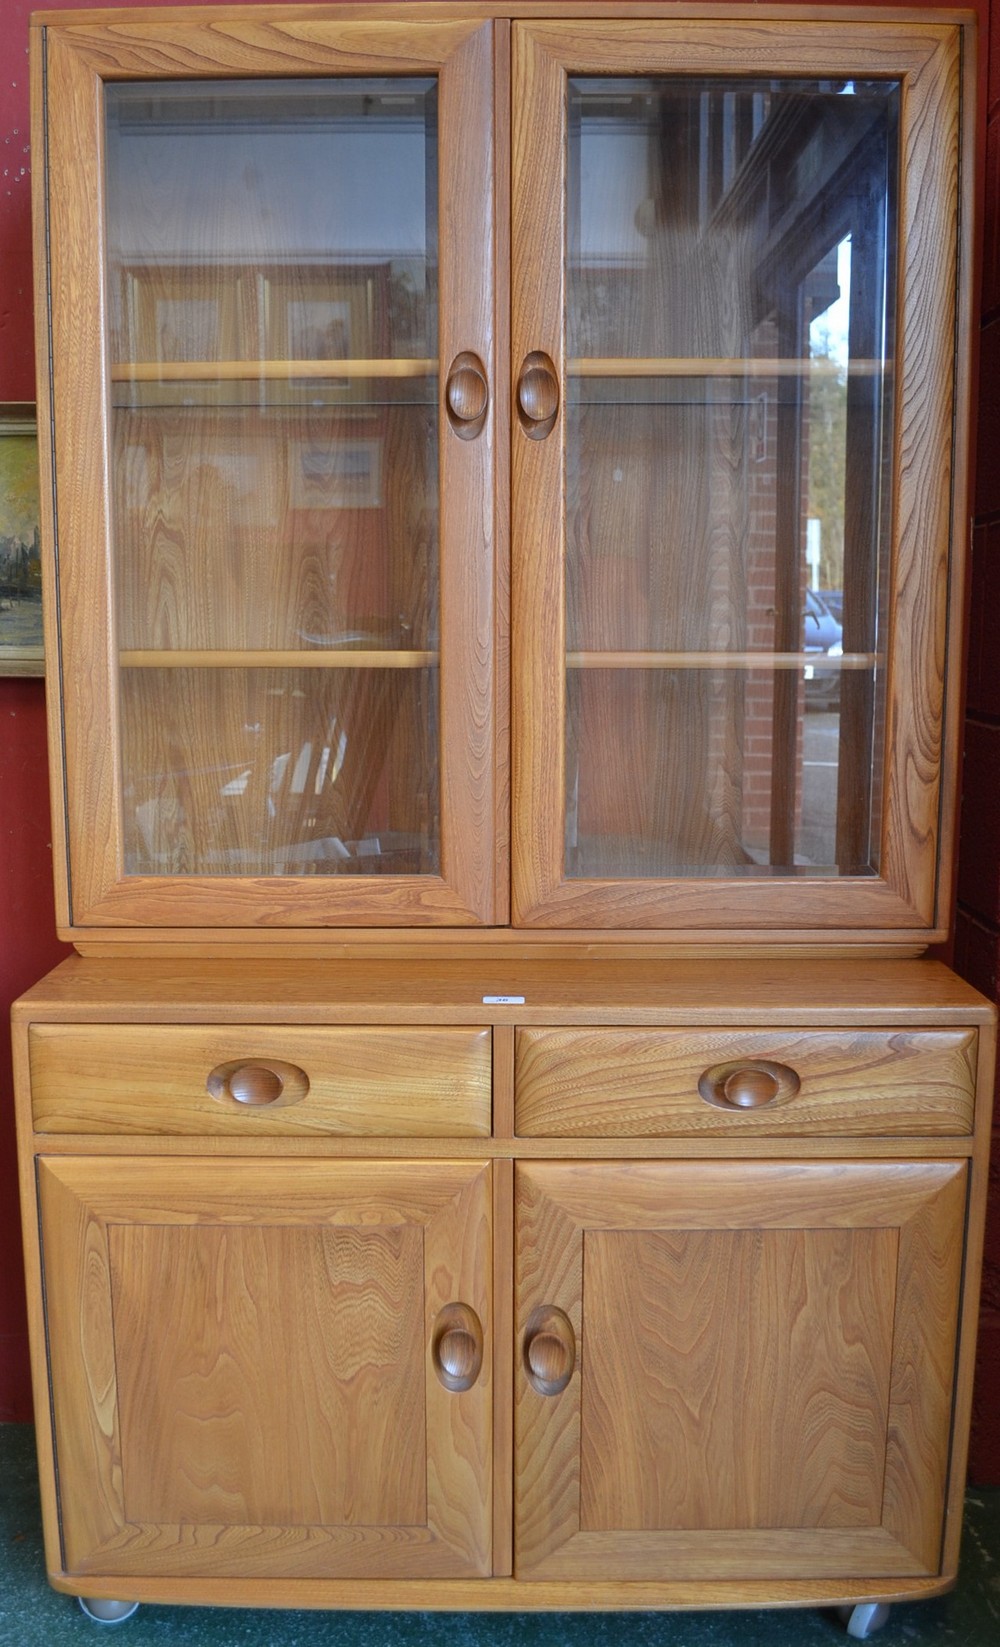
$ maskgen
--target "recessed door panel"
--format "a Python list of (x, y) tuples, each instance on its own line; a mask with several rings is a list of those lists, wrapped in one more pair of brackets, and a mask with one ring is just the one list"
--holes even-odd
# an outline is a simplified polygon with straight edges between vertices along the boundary
[(600, 1163), (521, 1164), (518, 1171), (516, 1571), (522, 1579), (581, 1578), (596, 1565), (618, 1579), (791, 1578), (804, 1571), (830, 1578), (932, 1574), (938, 1570), (947, 1478), (951, 1382), (956, 1335), (967, 1168), (960, 1162)]
[(492, 1431), (489, 1168), (479, 1163), (349, 1163), (47, 1159), (39, 1168), (46, 1295), (65, 1564), (67, 1571), (178, 1576), (452, 1577), (489, 1571)]

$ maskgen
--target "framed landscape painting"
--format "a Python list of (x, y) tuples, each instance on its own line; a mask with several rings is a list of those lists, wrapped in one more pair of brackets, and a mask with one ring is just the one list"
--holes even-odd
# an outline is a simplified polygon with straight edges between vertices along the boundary
[(40, 552), (38, 458), (35, 409), (32, 403), (0, 403), (0, 675), (40, 675), (44, 673)]

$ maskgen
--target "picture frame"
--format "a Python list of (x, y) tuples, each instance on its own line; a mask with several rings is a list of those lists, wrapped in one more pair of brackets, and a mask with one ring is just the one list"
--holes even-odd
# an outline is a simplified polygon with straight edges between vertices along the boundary
[(45, 667), (42, 619), (39, 480), (36, 408), (32, 402), (0, 402), (0, 676), (43, 676)]

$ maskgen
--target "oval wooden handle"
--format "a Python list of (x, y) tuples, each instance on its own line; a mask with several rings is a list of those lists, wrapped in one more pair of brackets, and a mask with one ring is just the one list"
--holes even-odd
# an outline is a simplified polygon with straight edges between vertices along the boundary
[(309, 1090), (309, 1077), (297, 1066), (277, 1060), (236, 1060), (217, 1066), (208, 1076), (206, 1086), (213, 1097), (234, 1102), (244, 1107), (263, 1107), (273, 1104), (287, 1104), (299, 1101)]
[(484, 1348), (484, 1337), (481, 1323), (477, 1314), (470, 1306), (455, 1301), (443, 1307), (436, 1318), (432, 1340), (432, 1359), (438, 1379), (448, 1389), (454, 1391), (469, 1390), (476, 1382), (482, 1369)]
[(457, 356), (452, 365), (446, 384), (446, 403), (449, 419), (454, 430), (462, 438), (469, 439), (478, 434), (484, 424), (489, 403), (489, 391), (485, 368), (474, 354), (466, 352)]
[(526, 1326), (523, 1345), (524, 1368), (529, 1381), (538, 1393), (545, 1396), (556, 1396), (569, 1385), (576, 1366), (576, 1342), (574, 1329), (568, 1316), (558, 1306), (544, 1305), (533, 1311)]
[(706, 1102), (727, 1110), (751, 1110), (785, 1101), (795, 1096), (801, 1085), (799, 1075), (788, 1066), (767, 1060), (748, 1060), (714, 1066), (703, 1073), (698, 1084), (699, 1094)]
[(517, 385), (517, 404), (521, 426), (531, 439), (543, 439), (554, 425), (559, 407), (560, 398), (558, 377), (552, 360), (539, 350), (529, 354), (523, 362)]
[(281, 1095), (284, 1089), (284, 1080), (277, 1070), (264, 1065), (247, 1064), (236, 1071), (229, 1078), (229, 1093), (237, 1102), (248, 1105), (262, 1105), (275, 1102)]

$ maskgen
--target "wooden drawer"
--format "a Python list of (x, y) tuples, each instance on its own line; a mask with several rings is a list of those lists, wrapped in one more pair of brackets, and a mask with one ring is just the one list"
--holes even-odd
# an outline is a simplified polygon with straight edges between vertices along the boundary
[(523, 1136), (574, 1137), (660, 1137), (708, 1134), (951, 1135), (972, 1133), (977, 1035), (973, 1029), (798, 1031), (794, 1030), (710, 1031), (526, 1028), (518, 1031), (516, 1055), (516, 1131)]
[(491, 1128), (491, 1038), (489, 1029), (400, 1027), (290, 1027), (34, 1024), (28, 1033), (35, 1130), (43, 1133), (281, 1135), (361, 1135), (423, 1137), (489, 1136)]

